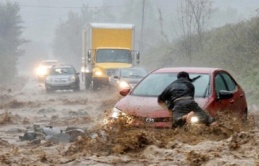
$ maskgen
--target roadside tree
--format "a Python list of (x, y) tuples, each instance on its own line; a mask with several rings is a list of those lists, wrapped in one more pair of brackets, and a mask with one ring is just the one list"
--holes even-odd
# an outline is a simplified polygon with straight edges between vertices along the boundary
[(5, 83), (11, 81), (17, 74), (16, 64), (17, 64), (18, 57), (22, 55), (23, 51), (18, 47), (27, 41), (21, 37), (23, 31), (22, 22), (21, 18), (19, 14), (20, 9), (17, 3), (11, 3), (7, 2), (6, 4), (1, 4), (0, 2), (0, 83)]

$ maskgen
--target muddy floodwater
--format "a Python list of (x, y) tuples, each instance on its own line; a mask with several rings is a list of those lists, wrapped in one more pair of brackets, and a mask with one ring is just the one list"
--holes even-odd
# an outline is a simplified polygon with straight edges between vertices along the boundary
[(116, 128), (110, 128), (104, 125), (104, 117), (107, 111), (111, 110), (115, 103), (120, 97), (116, 92), (110, 89), (103, 89), (94, 93), (83, 89), (79, 92), (67, 91), (58, 91), (48, 94), (46, 93), (43, 85), (38, 83), (35, 79), (24, 79), (26, 80), (13, 84), (0, 86), (0, 165), (35, 165), (39, 166), (50, 165), (69, 165), (73, 166), (80, 165), (102, 166), (119, 165), (128, 166), (132, 165), (137, 166), (166, 166), (171, 165), (180, 166), (184, 165), (197, 166), (237, 166), (241, 165), (254, 166), (259, 166), (259, 131), (258, 127), (259, 113), (255, 110), (249, 109), (249, 116), (248, 121), (244, 124), (239, 122), (239, 119), (229, 115), (221, 115), (217, 126), (212, 127), (188, 125), (182, 128), (176, 129), (168, 129), (132, 128), (120, 125)]

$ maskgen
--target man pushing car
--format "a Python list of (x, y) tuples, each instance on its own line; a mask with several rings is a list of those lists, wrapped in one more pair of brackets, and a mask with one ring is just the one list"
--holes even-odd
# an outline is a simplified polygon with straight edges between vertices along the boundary
[(182, 126), (186, 123), (190, 122), (191, 118), (195, 116), (196, 117), (198, 118), (199, 123), (202, 123), (207, 125), (208, 126), (216, 124), (215, 119), (212, 117), (201, 108), (198, 105), (194, 100), (195, 88), (192, 82), (199, 78), (200, 76), (196, 77), (192, 79), (190, 78), (188, 73), (184, 71), (177, 73), (177, 80), (176, 80), (166, 87), (164, 91), (158, 96), (158, 103), (161, 105), (166, 105), (167, 108), (172, 111), (173, 119), (173, 128), (180, 126)]

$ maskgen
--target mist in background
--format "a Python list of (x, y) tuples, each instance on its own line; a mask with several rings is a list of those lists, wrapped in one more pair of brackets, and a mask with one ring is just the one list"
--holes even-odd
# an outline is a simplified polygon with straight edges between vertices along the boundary
[[(177, 36), (175, 32), (177, 25), (177, 8), (181, 0), (154, 0), (138, 1), (140, 6), (131, 6), (129, 5), (132, 0), (120, 1), (122, 0), (109, 0), (109, 2), (101, 0), (32, 0), (9, 0), (8, 2), (15, 2), (19, 4), (20, 8), (20, 13), (24, 28), (23, 37), (30, 41), (22, 46), (25, 51), (24, 55), (20, 57), (17, 68), (20, 74), (31, 72), (41, 60), (50, 59), (57, 59), (66, 63), (66, 60), (61, 58), (53, 53), (52, 47), (56, 29), (59, 24), (67, 20), (69, 12), (80, 14), (83, 6), (90, 10), (106, 10), (113, 14), (117, 14), (123, 17), (123, 12), (128, 10), (133, 12), (125, 16), (125, 23), (132, 23), (136, 25), (136, 48), (141, 51), (141, 55), (143, 55), (159, 41), (156, 36), (160, 36), (159, 32), (162, 27), (158, 27), (159, 23), (155, 24), (159, 18), (158, 11), (161, 11), (163, 30), (170, 41), (174, 40)], [(227, 0), (213, 0), (213, 12), (211, 16), (210, 22), (208, 25), (208, 29), (222, 26), (228, 23), (234, 23), (251, 18), (252, 17), (257, 14), (257, 10), (259, 7), (259, 0)], [(100, 15), (96, 22), (113, 22), (113, 18), (105, 18)], [(141, 28), (145, 32), (142, 40), (144, 45), (140, 48)], [(77, 69), (80, 68), (79, 64), (82, 59), (78, 59), (74, 64)], [(8, 1), (5, 0), (0, 0), (0, 3), (4, 3)], [(118, 22), (119, 20), (114, 18), (114, 22)], [(145, 5), (144, 8), (140, 5)], [(93, 19), (91, 22), (95, 22)]]

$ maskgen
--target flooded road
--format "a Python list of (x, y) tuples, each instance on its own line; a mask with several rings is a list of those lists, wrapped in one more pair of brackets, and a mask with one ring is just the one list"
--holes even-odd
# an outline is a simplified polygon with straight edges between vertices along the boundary
[(10, 85), (0, 87), (0, 161), (1, 165), (92, 165), (100, 166), (119, 165), (155, 165), (190, 165), (194, 166), (203, 165), (249, 165), (254, 166), (259, 165), (259, 139), (258, 141), (259, 131), (257, 121), (259, 116), (258, 112), (251, 110), (249, 114), (249, 120), (245, 125), (239, 123), (238, 119), (225, 115), (220, 118), (219, 122), (219, 126), (209, 128), (204, 126), (194, 126), (190, 125), (179, 129), (140, 129), (126, 127), (112, 128), (107, 128), (103, 122), (105, 112), (111, 109), (120, 96), (112, 90), (104, 89), (94, 93), (90, 91), (82, 90), (78, 92), (68, 91), (58, 91), (48, 94), (45, 91), (44, 86), (33, 79), (29, 79)]

